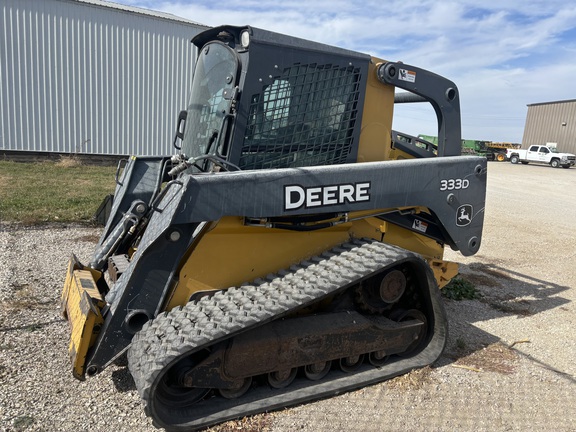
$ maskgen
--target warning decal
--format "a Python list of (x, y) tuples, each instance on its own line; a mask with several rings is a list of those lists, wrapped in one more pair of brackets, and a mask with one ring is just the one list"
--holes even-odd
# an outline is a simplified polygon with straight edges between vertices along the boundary
[(413, 223), (412, 228), (416, 230), (424, 233), (427, 231), (428, 227), (428, 223), (418, 219), (415, 219)]
[(404, 69), (400, 69), (399, 72), (399, 79), (405, 81), (414, 83), (416, 80), (416, 73), (417, 72)]

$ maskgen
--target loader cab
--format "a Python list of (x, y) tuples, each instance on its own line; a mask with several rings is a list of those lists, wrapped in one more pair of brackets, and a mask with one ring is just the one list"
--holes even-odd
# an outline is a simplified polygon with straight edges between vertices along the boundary
[[(332, 165), (408, 158), (460, 155), (461, 148), (459, 95), (454, 83), (429, 71), (401, 63), (389, 62), (360, 53), (251, 27), (221, 26), (200, 33), (192, 41), (198, 49), (198, 56), (187, 110), (180, 115), (177, 138), (182, 139), (180, 158), (192, 161), (186, 165), (188, 172), (204, 172), (222, 170), (252, 170)], [(396, 146), (392, 126), (394, 103), (415, 102), (430, 102), (438, 118), (438, 149), (424, 153), (414, 145), (411, 152)], [(407, 90), (408, 98), (395, 96), (394, 89)]]
[(370, 56), (249, 27), (223, 26), (206, 31), (192, 39), (199, 52), (182, 135), (181, 152), (188, 157), (196, 158), (211, 155), (192, 166), (191, 171), (208, 171), (219, 160), (226, 160), (225, 168), (235, 167), (246, 170), (341, 164), (355, 162), (357, 158), (363, 104)]

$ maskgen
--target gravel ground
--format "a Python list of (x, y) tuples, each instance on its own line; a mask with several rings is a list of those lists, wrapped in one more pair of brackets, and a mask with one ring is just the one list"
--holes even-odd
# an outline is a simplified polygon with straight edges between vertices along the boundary
[[(545, 166), (490, 163), (485, 228), (482, 247), (475, 257), (463, 257), (451, 251), (447, 252), (447, 258), (461, 263), (461, 273), (481, 291), (483, 297), (477, 300), (445, 301), (450, 323), (450, 336), (446, 352), (435, 365), (383, 383), (322, 401), (214, 427), (214, 431), (250, 430), (289, 431), (349, 430), (354, 431), (477, 431), (576, 430), (576, 345), (574, 331), (576, 327), (576, 248), (574, 244), (574, 218), (576, 214), (576, 169), (555, 169)], [(89, 258), (100, 229), (70, 226), (53, 226), (40, 229), (30, 229), (0, 224), (0, 430), (61, 431), (145, 431), (154, 429), (143, 413), (141, 403), (125, 367), (112, 366), (96, 377), (81, 383), (73, 379), (67, 356), (68, 326), (59, 316), (58, 302), (68, 256), (72, 250), (84, 261)]]

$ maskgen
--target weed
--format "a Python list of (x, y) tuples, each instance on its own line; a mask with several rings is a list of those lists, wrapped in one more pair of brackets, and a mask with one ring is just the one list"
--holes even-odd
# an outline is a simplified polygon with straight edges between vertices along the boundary
[(34, 323), (36, 324), (32, 324), (26, 327), (25, 330), (29, 332), (33, 332), (39, 330), (43, 328), (43, 326), (42, 324), (38, 324)]
[(467, 299), (471, 300), (481, 298), (482, 294), (478, 291), (472, 283), (460, 277), (456, 277), (449, 282), (442, 290), (442, 294), (447, 298), (454, 300), (462, 300)]
[(13, 425), (16, 431), (22, 431), (26, 429), (34, 423), (35, 421), (34, 417), (26, 415), (18, 417), (14, 420)]
[(462, 351), (466, 350), (467, 346), (466, 342), (462, 339), (458, 338), (456, 341), (456, 347), (457, 349)]

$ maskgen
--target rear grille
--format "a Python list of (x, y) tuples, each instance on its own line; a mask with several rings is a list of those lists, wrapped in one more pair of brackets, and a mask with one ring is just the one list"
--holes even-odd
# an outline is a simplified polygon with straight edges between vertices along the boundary
[(358, 108), (360, 73), (358, 68), (310, 64), (293, 66), (284, 70), (282, 75), (275, 77), (272, 84), (264, 86), (261, 92), (252, 96), (247, 127), (239, 166), (243, 169), (258, 169), (340, 164), (345, 163), (352, 147), (353, 134)]

